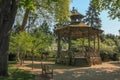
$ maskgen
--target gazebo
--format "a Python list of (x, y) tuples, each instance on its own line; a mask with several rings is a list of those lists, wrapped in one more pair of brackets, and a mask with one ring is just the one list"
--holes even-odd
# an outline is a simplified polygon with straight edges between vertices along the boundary
[[(101, 63), (100, 52), (100, 35), (103, 31), (99, 29), (97, 29), (93, 27), (91, 27), (87, 25), (82, 22), (81, 21), (81, 20), (84, 16), (80, 14), (77, 10), (73, 8), (72, 12), (71, 10), (71, 14), (70, 19), (71, 17), (71, 23), (65, 26), (58, 28), (55, 29), (54, 32), (57, 36), (58, 39), (57, 44), (58, 42), (57, 46), (58, 44), (57, 58), (56, 63), (58, 63), (70, 65), (77, 66), (90, 66), (96, 64), (101, 64), (102, 62)], [(71, 46), (72, 45), (71, 42), (72, 39), (76, 39), (78, 38), (82, 38), (82, 52), (79, 52), (77, 55), (76, 53), (72, 51)], [(62, 38), (66, 38), (68, 41), (68, 49), (64, 54), (61, 50), (61, 45), (62, 47), (61, 42)], [(88, 48), (86, 52), (84, 49), (84, 40), (87, 39), (88, 41)], [(94, 47), (91, 50), (91, 40), (93, 40)], [(84, 54), (80, 56), (79, 56), (80, 54)]]

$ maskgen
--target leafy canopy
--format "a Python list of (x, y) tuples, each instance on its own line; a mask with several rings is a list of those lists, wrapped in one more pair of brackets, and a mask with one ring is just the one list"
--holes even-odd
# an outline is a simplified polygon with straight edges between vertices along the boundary
[(118, 18), (119, 21), (120, 19), (120, 0), (92, 0), (93, 4), (95, 5), (96, 9), (100, 10), (98, 11), (108, 10), (109, 17), (112, 19), (114, 19)]

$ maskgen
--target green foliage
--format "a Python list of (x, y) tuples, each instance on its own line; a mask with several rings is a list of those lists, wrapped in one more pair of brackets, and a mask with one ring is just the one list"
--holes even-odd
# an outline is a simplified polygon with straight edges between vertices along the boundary
[(119, 48), (119, 44), (120, 46), (119, 42), (119, 38), (116, 36), (109, 34), (105, 35), (100, 36), (102, 37), (101, 40), (102, 38), (102, 42), (100, 46), (101, 48), (101, 52), (100, 50), (101, 56), (103, 61), (114, 60), (118, 60), (119, 58), (120, 53)]
[[(105, 51), (103, 52), (109, 54), (113, 54), (117, 51), (115, 51), (116, 46), (114, 45), (109, 44), (104, 42), (105, 43), (101, 43), (100, 47), (101, 45), (101, 51)], [(110, 47), (110, 45), (111, 45), (111, 46)]]
[(36, 49), (35, 48), (38, 50), (35, 50), (39, 53), (43, 51), (44, 50), (48, 49), (51, 44), (53, 39), (51, 35), (47, 35), (42, 32), (43, 31), (38, 30), (33, 34), (32, 35), (34, 38), (33, 42), (33, 46), (32, 49)]
[(35, 3), (34, 5), (35, 0), (20, 0), (19, 5), (19, 7), (24, 7), (28, 9), (35, 10), (36, 8)]
[(111, 19), (116, 19), (117, 17), (120, 21), (120, 11), (119, 13), (120, 9), (120, 0), (92, 0), (94, 5), (95, 5), (96, 9), (100, 10), (98, 11), (108, 10), (109, 16)]
[(24, 53), (26, 50), (29, 51), (29, 48), (33, 45), (31, 44), (32, 40), (31, 37), (32, 39), (31, 35), (30, 35), (26, 32), (22, 32), (18, 34), (16, 34), (11, 36), (10, 43), (10, 52), (15, 53), (17, 53), (17, 51), (21, 51), (21, 53)]
[[(35, 23), (37, 23), (34, 21), (38, 20), (37, 25), (40, 24), (42, 23), (43, 20), (44, 22), (44, 18), (45, 19), (49, 21), (54, 21), (52, 20), (62, 23), (68, 21), (69, 17), (69, 8), (70, 0), (64, 0), (66, 1), (62, 0), (20, 0), (19, 7), (20, 5), (20, 9), (19, 9), (20, 11), (19, 10), (18, 15), (21, 10), (22, 14), (21, 12), (22, 16), (24, 12), (25, 13), (27, 13), (26, 15), (24, 14), (24, 17), (22, 17), (23, 20), (22, 25), (22, 29), (25, 29), (25, 27), (28, 27), (25, 25), (29, 24), (28, 17), (31, 16), (33, 17), (32, 24), (32, 25), (36, 25)], [(30, 27), (32, 27), (31, 25), (27, 25)], [(50, 18), (52, 19), (49, 19)], [(41, 23), (40, 22), (41, 20)]]
[[(100, 54), (103, 61), (115, 60), (113, 61), (118, 60), (119, 60), (120, 52), (120, 38), (117, 36), (110, 34), (104, 35), (106, 34), (102, 34), (100, 37), (100, 42), (101, 40), (100, 45)], [(82, 43), (83, 39), (81, 37), (80, 39), (74, 40), (72, 42), (72, 50), (76, 52), (78, 52), (82, 51), (82, 48), (83, 44)], [(84, 51), (88, 51), (88, 39), (84, 39)], [(94, 42), (92, 41), (92, 37), (90, 40), (91, 40), (90, 43), (90, 48), (93, 49), (94, 47)], [(96, 50), (98, 46), (97, 44), (98, 44), (96, 40)]]
[(34, 80), (35, 79), (35, 75), (29, 72), (18, 69), (11, 66), (10, 65), (8, 70), (10, 71), (8, 71), (10, 74), (10, 76), (6, 78), (7, 77), (0, 77), (0, 80)]
[(102, 43), (107, 45), (110, 46), (115, 46), (115, 42), (111, 39), (107, 38), (109, 39), (104, 39), (106, 40)]
[[(85, 52), (88, 52), (88, 39), (84, 38), (85, 39), (82, 38), (78, 38), (80, 39), (74, 40), (72, 42), (72, 51), (77, 52), (82, 52), (82, 50), (83, 48)], [(83, 44), (84, 41), (84, 46)], [(91, 47), (92, 49), (92, 46)]]
[[(73, 46), (71, 47), (75, 48), (78, 48), (82, 46), (82, 41), (83, 39), (81, 37), (80, 39), (74, 40), (72, 42)], [(87, 46), (88, 44), (88, 43), (87, 39), (84, 39), (84, 46)]]
[(69, 8), (70, 0), (60, 0), (56, 3), (55, 8), (55, 14), (56, 12), (55, 16), (58, 23), (59, 22), (61, 24), (62, 24), (67, 21), (69, 20), (69, 14), (70, 16)]
[(48, 61), (56, 61), (56, 60), (55, 56), (54, 58), (47, 58)]
[(50, 28), (47, 22), (45, 20), (39, 28), (43, 33), (47, 35), (47, 34), (51, 34)]
[(43, 31), (38, 30), (35, 32), (30, 34), (26, 32), (20, 32), (22, 33), (12, 35), (10, 41), (10, 47), (9, 52), (14, 53), (18, 53), (16, 54), (20, 53), (20, 54), (23, 58), (26, 54), (30, 56), (33, 55), (40, 55), (43, 51), (47, 51), (52, 42), (53, 38), (50, 34), (47, 34), (47, 35), (42, 32)]

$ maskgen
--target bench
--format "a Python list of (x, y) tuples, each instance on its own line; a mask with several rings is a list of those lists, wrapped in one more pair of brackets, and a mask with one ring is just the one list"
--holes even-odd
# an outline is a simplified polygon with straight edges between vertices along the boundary
[(53, 70), (49, 65), (41, 63), (42, 73), (42, 75), (46, 75), (45, 76), (53, 79)]

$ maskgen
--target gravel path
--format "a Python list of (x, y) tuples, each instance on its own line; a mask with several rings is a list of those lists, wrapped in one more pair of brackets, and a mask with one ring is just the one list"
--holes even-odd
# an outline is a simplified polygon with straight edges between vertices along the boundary
[(116, 80), (120, 80), (120, 62), (106, 62), (101, 64), (103, 65), (96, 65), (89, 67), (80, 67), (66, 66), (54, 64), (54, 62), (44, 62), (42, 63), (47, 64), (51, 65), (51, 66), (54, 70), (54, 79), (43, 79), (43, 78), (41, 79), (41, 68), (40, 63), (42, 62), (39, 62), (35, 61), (34, 64), (34, 68), (32, 71), (31, 64), (32, 66), (31, 61), (25, 61), (25, 64), (21, 67), (18, 65), (13, 65), (21, 69), (23, 69), (27, 71), (29, 71), (36, 75), (36, 80)]

